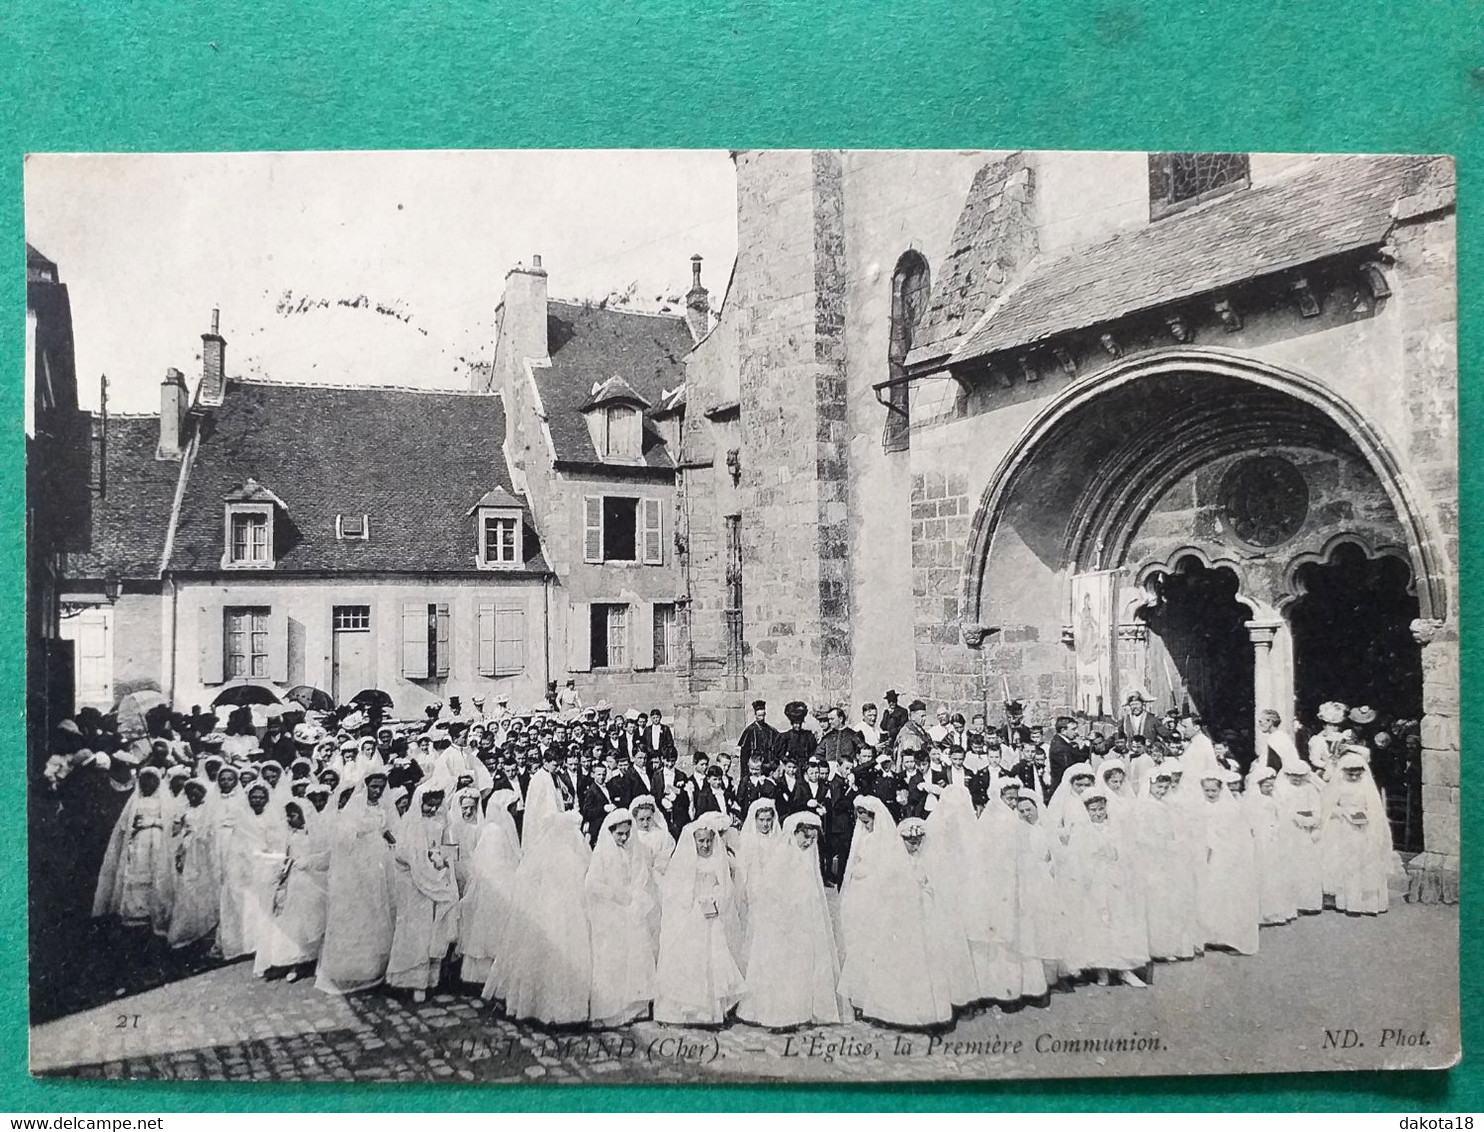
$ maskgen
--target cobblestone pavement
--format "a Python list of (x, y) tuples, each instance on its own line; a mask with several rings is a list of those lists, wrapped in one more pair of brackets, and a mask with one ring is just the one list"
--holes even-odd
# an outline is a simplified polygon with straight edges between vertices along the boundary
[[(91, 1078), (456, 1081), (714, 1081), (758, 1079), (864, 1081), (1410, 1066), (1447, 1065), (1457, 1044), (1457, 908), (1397, 904), (1380, 918), (1353, 918), (1331, 912), (1263, 932), (1261, 954), (1249, 958), (1213, 953), (1193, 962), (1158, 966), (1150, 989), (1082, 987), (1053, 997), (1048, 1007), (1005, 1014), (996, 1009), (961, 1019), (943, 1035), (902, 1033), (861, 1022), (778, 1035), (739, 1024), (716, 1032), (643, 1023), (604, 1033), (553, 1033), (500, 1018), (467, 996), (437, 994), (420, 1006), (380, 992), (335, 999), (307, 983), (255, 981), (247, 963), (220, 968), (31, 1029), (32, 1072)], [(1125, 1038), (1125, 1048), (1078, 1049), (1074, 1043)]]

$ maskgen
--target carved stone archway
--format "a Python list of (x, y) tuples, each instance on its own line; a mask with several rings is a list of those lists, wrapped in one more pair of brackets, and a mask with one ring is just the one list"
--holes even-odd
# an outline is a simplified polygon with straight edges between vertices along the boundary
[[(1456, 804), (1436, 803), (1439, 789), (1456, 799), (1458, 776), (1457, 603), (1436, 515), (1383, 431), (1336, 389), (1309, 374), (1230, 351), (1176, 346), (1125, 358), (1068, 384), (1030, 420), (992, 473), (970, 525), (962, 566), (959, 605), (964, 640), (972, 647), (1001, 648), (1002, 626), (1045, 637), (1048, 598), (1037, 597), (1023, 618), (1012, 606), (1020, 578), (1034, 578), (1044, 593), (1048, 568), (1064, 587), (1098, 573), (1117, 573), (1122, 581), (1109, 613), (1114, 650), (1138, 636), (1136, 581), (1153, 564), (1135, 538), (1172, 484), (1186, 484), (1204, 468), (1216, 469), (1277, 446), (1339, 453), (1365, 476), (1387, 518), (1370, 528), (1328, 537), (1346, 521), (1313, 525), (1295, 546), (1247, 548), (1236, 557), (1263, 576), (1261, 585), (1241, 586), (1254, 612), (1248, 624), (1258, 698), (1293, 720), (1293, 641), (1283, 609), (1299, 596), (1297, 574), (1308, 561), (1324, 561), (1338, 544), (1353, 543), (1369, 557), (1390, 556), (1406, 561), (1420, 612), (1413, 632), (1422, 649), (1424, 771), (1436, 804), (1427, 814), (1427, 849), (1456, 861)], [(1216, 538), (1197, 548), (1214, 565), (1226, 565)], [(1067, 625), (1061, 640), (1073, 644), (1075, 635)], [(1036, 511), (1054, 518), (1031, 523)]]

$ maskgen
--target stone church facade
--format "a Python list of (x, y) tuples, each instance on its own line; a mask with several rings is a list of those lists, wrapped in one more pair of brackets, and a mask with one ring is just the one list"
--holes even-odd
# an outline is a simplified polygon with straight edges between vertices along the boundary
[(1425, 863), (1456, 868), (1458, 785), (1456, 310), (1453, 168), (1447, 159), (1194, 154), (742, 152), (737, 155), (739, 256), (717, 324), (689, 356), (676, 500), (683, 633), (692, 659), (682, 716), (696, 746), (735, 742), (747, 700), (877, 703), (887, 689), (995, 718), (1003, 699), (1020, 698), (1042, 720), (1072, 708), (1112, 716), (1130, 691), (1201, 713), (1213, 728), (1249, 734), (1262, 708), (1311, 727), (1318, 704), (1331, 698), (1422, 723)]

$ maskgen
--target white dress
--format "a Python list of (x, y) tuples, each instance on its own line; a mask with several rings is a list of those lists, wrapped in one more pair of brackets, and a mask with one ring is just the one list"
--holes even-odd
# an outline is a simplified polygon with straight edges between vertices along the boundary
[(516, 875), (510, 915), (496, 948), (495, 961), (482, 992), (484, 998), (503, 1000), (508, 1016), (551, 1024), (569, 1024), (588, 1021), (592, 983), (592, 952), (589, 926), (582, 898), (591, 853), (576, 811), (547, 810), (539, 826), (526, 825), (522, 859)]
[(1203, 798), (1197, 809), (1204, 819), (1205, 855), (1197, 861), (1197, 897), (1202, 940), (1206, 944), (1226, 947), (1243, 954), (1256, 954), (1259, 944), (1260, 905), (1255, 870), (1254, 841), (1251, 826), (1237, 802), (1224, 787), (1215, 802)]
[(165, 934), (169, 924), (175, 880), (169, 842), (167, 794), (158, 785), (153, 794), (145, 796), (136, 785), (135, 790), (115, 823), (96, 885), (92, 913), (94, 917), (116, 915), (125, 925), (149, 927), (159, 934)]
[(170, 866), (175, 874), (174, 893), (166, 940), (172, 948), (183, 948), (206, 938), (215, 930), (219, 913), (220, 881), (217, 871), (217, 856), (213, 842), (214, 826), (205, 803), (198, 806), (188, 806), (177, 814), (172, 826), (170, 842)]
[(329, 849), (327, 824), (308, 801), (298, 802), (304, 817), (304, 827), (298, 830), (288, 828), (282, 854), (264, 863), (272, 869), (273, 883), (272, 894), (261, 921), (254, 964), (255, 973), (262, 973), (272, 968), (289, 967), (312, 962), (318, 958), (325, 930)]
[(391, 820), (387, 806), (369, 803), (363, 780), (343, 809), (325, 811), (330, 818), (330, 854), (327, 881), (327, 921), (316, 978), (316, 988), (332, 994), (352, 993), (380, 983), (385, 977), (394, 929), (392, 870), (392, 849), (385, 839)]
[(488, 801), (485, 817), (469, 868), (469, 881), (461, 899), (458, 952), (462, 955), (460, 977), (463, 982), (482, 985), (490, 975), (500, 933), (509, 917), (515, 876), (521, 857), (520, 843), (508, 808), (519, 798), (514, 790), (501, 790), (492, 795)]
[(595, 1027), (616, 1027), (634, 1020), (646, 1013), (654, 996), (655, 950), (648, 924), (653, 898), (649, 878), (649, 855), (632, 837), (621, 847), (611, 832), (616, 825), (633, 820), (629, 810), (620, 808), (606, 814), (584, 880), (584, 901), (591, 930), (592, 950), (592, 986), (589, 1015)]
[(751, 943), (746, 962), (747, 975), (736, 1015), (744, 1021), (773, 1028), (840, 1023), (849, 1013), (836, 991), (840, 973), (839, 956), (815, 847), (801, 848), (792, 835), (802, 815), (793, 815), (784, 822), (781, 838), (768, 863), (769, 884), (750, 908)]
[(432, 817), (422, 814), (424, 795), (431, 790), (443, 790), (443, 784), (436, 781), (418, 786), (406, 816), (397, 831), (394, 858), (396, 865), (394, 892), (396, 902), (392, 943), (388, 953), (386, 981), (390, 986), (419, 990), (431, 989), (438, 982), (442, 961), (446, 958), (458, 935), (459, 890), (452, 862), (448, 853), (446, 800)]
[(929, 954), (921, 912), (919, 886), (890, 813), (880, 799), (863, 795), (855, 803), (872, 811), (873, 821), (869, 831), (858, 818), (841, 893), (841, 920), (845, 952), (838, 991), (868, 1019), (903, 1026), (935, 1025), (951, 1019), (951, 1005), (935, 994), (928, 968)]
[[(736, 916), (735, 891), (722, 835), (728, 823), (724, 815), (711, 812), (684, 828), (661, 887), (662, 912), (655, 980), (654, 1018), (658, 1023), (719, 1025), (742, 994), (743, 978), (731, 949), (728, 922)], [(696, 833), (707, 828), (715, 834), (709, 856), (700, 857), (695, 839)]]

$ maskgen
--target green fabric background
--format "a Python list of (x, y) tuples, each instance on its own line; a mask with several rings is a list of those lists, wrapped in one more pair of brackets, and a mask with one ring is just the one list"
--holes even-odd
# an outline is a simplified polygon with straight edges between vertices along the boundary
[[(1474, 207), (1484, 176), (1484, 3), (1363, 0), (1243, 0), (1224, 4), (1135, 0), (979, 4), (938, 0), (710, 0), (558, 0), (512, 3), (121, 3), (9, 0), (0, 19), (0, 226), (11, 270), (0, 272), (0, 401), (0, 653), (0, 718), (6, 719), (3, 758), (19, 778), (23, 708), (22, 159), (24, 152), (495, 147), (909, 147), (1450, 152), (1459, 157), (1461, 307), (1478, 313), (1484, 249)], [(382, 1109), (1053, 1109), (1458, 1110), (1482, 1109), (1479, 905), (1466, 904), (1462, 918), (1466, 1060), (1451, 1073), (1331, 1074), (1141, 1080), (1011, 1082), (895, 1089), (815, 1087), (232, 1086), (31, 1081), (26, 1072), (24, 819), (15, 804), (0, 807), (0, 832), (11, 864), (0, 872), (0, 1109), (42, 1113)], [(1466, 567), (1481, 563), (1472, 507), (1484, 500), (1478, 324), (1462, 319), (1460, 393)], [(1466, 586), (1464, 687), (1480, 674), (1473, 585)], [(1465, 839), (1484, 833), (1477, 782), (1465, 773)], [(1466, 710), (1465, 735), (1470, 751), (1479, 737), (1479, 717)]]

